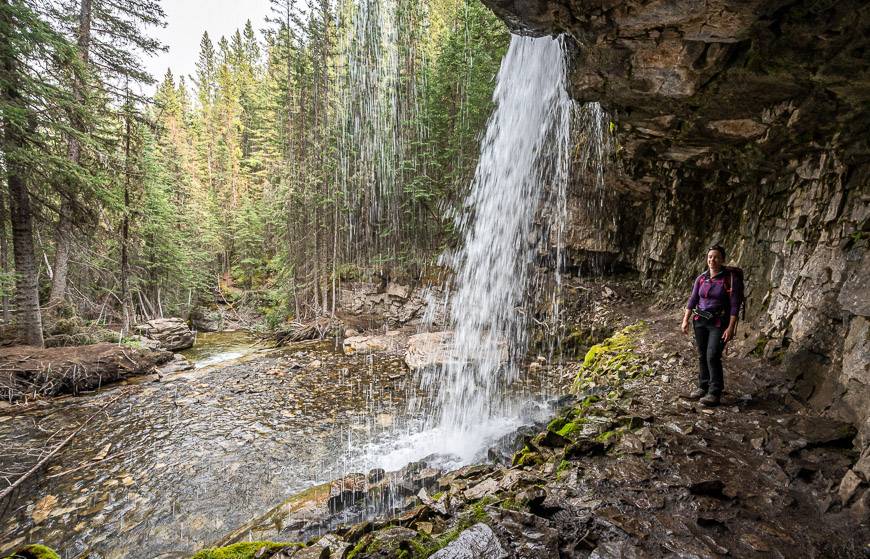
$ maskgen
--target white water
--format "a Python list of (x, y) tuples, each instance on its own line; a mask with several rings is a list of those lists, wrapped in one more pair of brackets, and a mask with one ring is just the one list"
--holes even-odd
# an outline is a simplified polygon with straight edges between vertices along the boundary
[[(446, 367), (425, 370), (419, 383), (427, 397), (416, 405), (424, 417), (421, 423), (405, 425), (403, 431), (365, 449), (362, 462), (391, 470), (431, 454), (451, 455), (450, 466), (475, 461), (490, 444), (524, 424), (546, 417), (547, 409), (508, 396), (510, 385), (519, 378), (528, 340), (529, 290), (539, 284), (532, 280), (536, 260), (555, 241), (558, 263), (565, 212), (565, 195), (569, 172), (573, 103), (567, 95), (565, 60), (562, 39), (513, 36), (497, 77), (494, 99), (497, 106), (489, 119), (473, 184), (456, 224), (463, 235), (462, 249), (441, 258), (455, 273), (453, 285), (446, 288), (450, 300), (432, 300), (428, 315), (444, 304), (449, 310), (449, 322), (454, 334), (452, 360)], [(558, 296), (552, 293), (552, 304), (558, 317)], [(544, 214), (546, 226), (535, 220)]]
[(501, 397), (507, 385), (516, 380), (527, 343), (527, 310), (525, 297), (541, 236), (534, 222), (546, 191), (564, 193), (568, 177), (570, 136), (573, 103), (567, 95), (565, 60), (561, 39), (513, 37), (500, 69), (494, 94), (496, 109), (489, 120), (473, 185), (465, 204), (468, 210), (456, 223), (465, 234), (462, 249), (442, 259), (455, 270), (455, 293), (450, 302), (450, 322), (454, 333), (453, 350), (456, 359), (442, 369), (429, 372), (423, 379), (423, 387), (437, 392), (437, 426), (454, 436), (466, 438), (482, 423), (499, 416), (512, 415), (511, 405)]

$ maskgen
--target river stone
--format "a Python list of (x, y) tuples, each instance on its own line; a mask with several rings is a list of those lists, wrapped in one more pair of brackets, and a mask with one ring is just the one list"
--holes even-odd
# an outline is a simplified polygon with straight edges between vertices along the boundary
[(365, 353), (384, 351), (393, 351), (397, 350), (401, 347), (403, 340), (402, 335), (400, 331), (388, 331), (385, 335), (367, 336), (363, 335), (346, 338), (343, 342), (343, 350), (345, 355), (349, 355), (360, 352)]
[(189, 348), (193, 346), (195, 339), (194, 334), (183, 320), (179, 318), (159, 318), (140, 324), (135, 327), (137, 332), (146, 337), (160, 342), (161, 346), (168, 350), (172, 351)]
[(450, 347), (453, 333), (449, 331), (444, 332), (422, 333), (411, 336), (408, 341), (408, 348), (405, 357), (405, 362), (411, 370), (434, 366), (443, 366), (454, 359)]
[(504, 559), (508, 556), (492, 529), (484, 523), (478, 523), (462, 532), (457, 539), (444, 548), (431, 555), (429, 559)]

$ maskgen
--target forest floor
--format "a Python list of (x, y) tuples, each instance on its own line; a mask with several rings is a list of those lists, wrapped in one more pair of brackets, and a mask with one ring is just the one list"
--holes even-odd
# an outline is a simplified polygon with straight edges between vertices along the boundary
[[(637, 305), (637, 284), (626, 287), (610, 283), (604, 291), (607, 300), (594, 301), (589, 310), (611, 325), (627, 326), (588, 354), (577, 398), (544, 429), (520, 432), (514, 456), (499, 461), (499, 449), (491, 449), (492, 462), (444, 473), (417, 462), (395, 474), (355, 474), (294, 498), (220, 542), (222, 546), (246, 538), (310, 542), (306, 548), (244, 544), (259, 556), (385, 558), (436, 556), (440, 559), (467, 557), (556, 558), (756, 557), (829, 557), (862, 558), (870, 557), (870, 493), (865, 482), (870, 456), (859, 457), (853, 446), (854, 426), (816, 414), (793, 397), (778, 365), (730, 349), (726, 357), (726, 389), (721, 407), (706, 408), (686, 396), (695, 386), (697, 359), (693, 342), (678, 330), (682, 311)], [(335, 527), (336, 513), (345, 507), (369, 506), (391, 491), (404, 508), (399, 515)], [(311, 538), (327, 528), (328, 536)]]

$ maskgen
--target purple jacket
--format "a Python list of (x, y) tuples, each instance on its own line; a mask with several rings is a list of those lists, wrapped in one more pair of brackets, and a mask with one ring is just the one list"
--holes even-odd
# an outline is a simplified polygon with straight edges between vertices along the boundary
[(737, 316), (740, 304), (738, 289), (732, 289), (729, 295), (726, 283), (726, 276), (730, 273), (723, 269), (711, 279), (709, 269), (697, 277), (695, 281), (692, 293), (687, 304), (688, 309), (698, 308), (705, 311), (714, 312), (725, 310), (730, 310), (730, 316)]

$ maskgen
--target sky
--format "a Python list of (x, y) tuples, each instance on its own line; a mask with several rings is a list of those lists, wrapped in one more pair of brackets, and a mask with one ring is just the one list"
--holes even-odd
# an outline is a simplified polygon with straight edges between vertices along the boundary
[(162, 4), (166, 15), (167, 27), (162, 29), (151, 29), (151, 35), (156, 37), (165, 45), (169, 47), (168, 51), (144, 60), (145, 66), (158, 82), (164, 75), (167, 68), (171, 68), (176, 78), (181, 75), (186, 77), (194, 74), (202, 32), (207, 31), (215, 46), (222, 35), (228, 37), (237, 29), (243, 28), (246, 20), (250, 19), (259, 37), (259, 31), (265, 27), (265, 17), (270, 14), (270, 4), (268, 0), (163, 0)]

